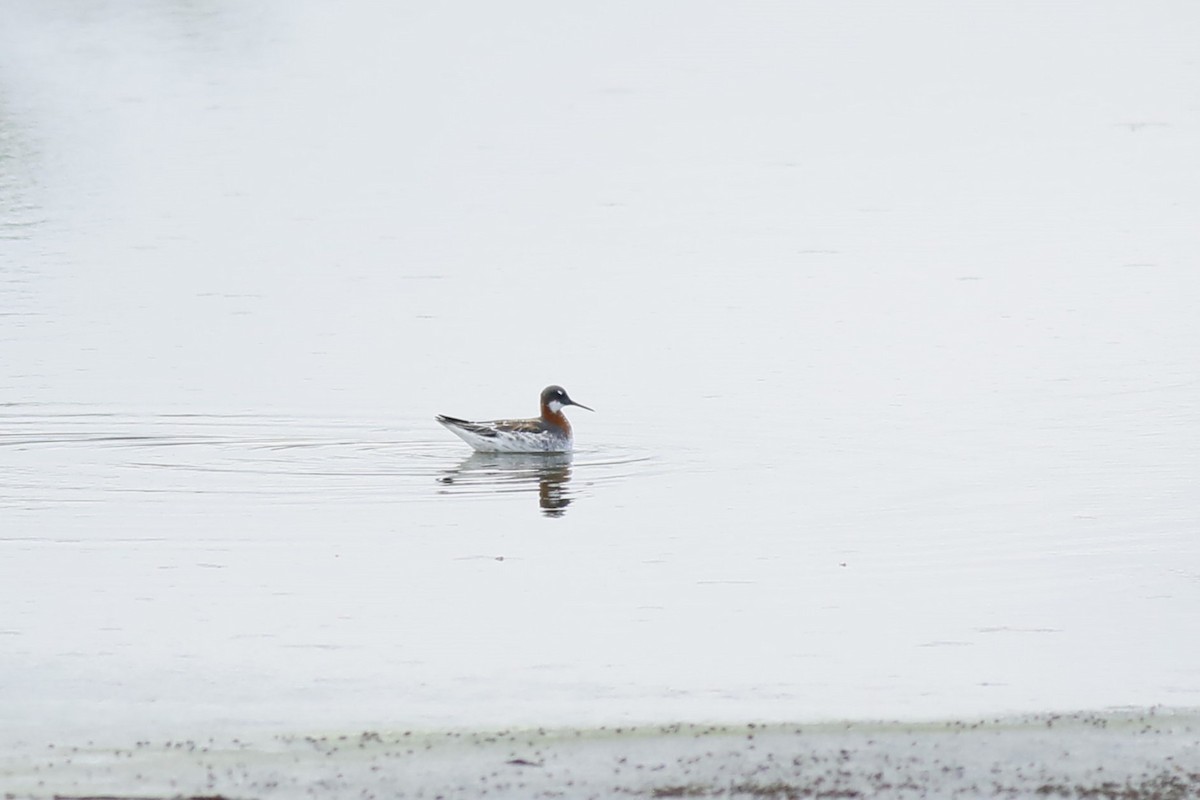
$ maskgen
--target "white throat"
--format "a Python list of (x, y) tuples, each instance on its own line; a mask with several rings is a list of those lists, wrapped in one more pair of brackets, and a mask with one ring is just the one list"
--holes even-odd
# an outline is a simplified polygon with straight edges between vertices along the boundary
[(551, 413), (558, 413), (564, 406), (560, 401), (556, 400), (551, 400), (547, 405), (547, 406)]

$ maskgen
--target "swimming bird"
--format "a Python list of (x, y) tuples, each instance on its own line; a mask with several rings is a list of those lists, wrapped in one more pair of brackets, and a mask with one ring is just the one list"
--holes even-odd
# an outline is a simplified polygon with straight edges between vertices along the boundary
[(589, 407), (573, 401), (562, 387), (553, 384), (543, 390), (540, 397), (540, 418), (472, 422), (444, 415), (437, 415), (436, 420), (479, 452), (527, 453), (538, 452), (558, 453), (571, 451), (573, 443), (571, 426), (561, 409), (572, 404), (593, 412)]

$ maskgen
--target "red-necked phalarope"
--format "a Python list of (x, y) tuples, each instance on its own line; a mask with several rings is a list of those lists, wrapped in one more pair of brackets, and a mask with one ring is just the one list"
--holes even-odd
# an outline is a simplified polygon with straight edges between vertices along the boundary
[(537, 452), (569, 452), (572, 448), (573, 440), (571, 427), (562, 410), (565, 406), (573, 405), (592, 411), (593, 409), (571, 400), (562, 387), (553, 384), (543, 390), (540, 397), (541, 413), (540, 418), (473, 422), (443, 415), (436, 416), (438, 422), (480, 452), (524, 453)]

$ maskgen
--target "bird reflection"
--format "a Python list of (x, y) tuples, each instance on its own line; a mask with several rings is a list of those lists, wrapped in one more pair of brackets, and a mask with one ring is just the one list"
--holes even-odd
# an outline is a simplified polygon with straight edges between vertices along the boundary
[(572, 501), (572, 494), (568, 487), (571, 477), (572, 454), (568, 453), (499, 453), (475, 452), (456, 467), (447, 471), (439, 480), (442, 484), (475, 493), (491, 492), (498, 493), (532, 491), (536, 485), (541, 512), (550, 517), (561, 517)]

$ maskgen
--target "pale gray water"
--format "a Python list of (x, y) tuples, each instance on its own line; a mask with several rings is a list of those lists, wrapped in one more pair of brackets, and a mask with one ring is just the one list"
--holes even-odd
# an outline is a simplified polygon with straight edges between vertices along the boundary
[[(939, 5), (471, 4), (425, 9), (366, 3), (4, 3), (0, 15), (0, 739), (286, 730), (747, 719), (903, 718), (1200, 703), (1200, 322), (1197, 10), (1189, 4), (1103, 4), (1095, 9)], [(475, 457), (431, 419), (438, 412), (473, 418), (533, 414), (539, 389), (555, 381), (598, 412), (571, 411), (579, 452), (544, 464)]]

